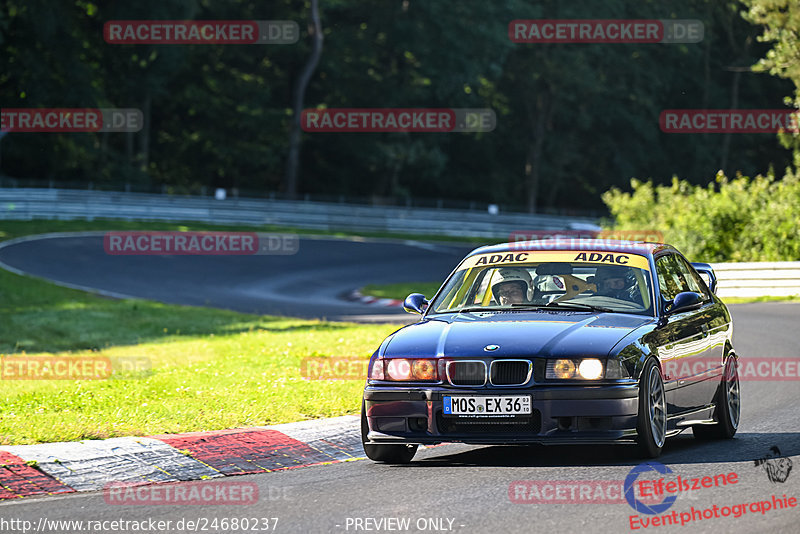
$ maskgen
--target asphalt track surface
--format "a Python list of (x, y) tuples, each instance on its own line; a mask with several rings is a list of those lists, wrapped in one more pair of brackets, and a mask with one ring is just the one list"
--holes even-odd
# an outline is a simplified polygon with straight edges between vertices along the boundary
[(0, 262), (16, 270), (64, 284), (120, 295), (177, 304), (215, 307), (250, 313), (335, 320), (408, 322), (412, 317), (400, 309), (348, 302), (344, 297), (350, 292), (367, 284), (444, 280), (458, 262), (473, 247), (405, 241), (320, 238), (301, 238), (298, 251), (295, 255), (215, 256), (174, 255), (170, 256), (127, 256), (105, 254), (102, 235), (32, 239), (0, 247)]
[[(796, 533), (800, 522), (800, 507), (759, 512), (750, 510), (737, 519), (733, 515), (690, 521), (684, 526), (653, 526), (632, 530), (630, 516), (655, 517), (636, 513), (627, 503), (601, 504), (521, 504), (510, 501), (509, 486), (517, 480), (554, 481), (623, 480), (639, 462), (626, 447), (601, 446), (517, 447), (446, 445), (419, 451), (413, 463), (405, 466), (382, 465), (363, 460), (231, 478), (258, 484), (260, 498), (256, 504), (243, 506), (123, 506), (107, 504), (100, 492), (28, 499), (0, 504), (0, 520), (27, 520), (36, 526), (40, 520), (147, 521), (172, 521), (170, 528), (148, 532), (449, 532), (472, 533), (517, 532), (742, 532)], [(773, 495), (800, 498), (800, 388), (797, 381), (742, 381), (742, 413), (739, 431), (733, 440), (705, 442), (694, 441), (690, 431), (668, 441), (660, 462), (685, 479), (736, 472), (738, 483), (681, 494), (666, 514), (725, 507), (771, 500)], [(734, 345), (741, 358), (768, 356), (797, 357), (800, 303), (755, 303), (731, 306), (735, 324)], [(765, 456), (774, 445), (793, 462), (793, 469), (784, 483), (770, 482), (763, 467), (755, 466), (753, 461)], [(264, 530), (261, 522), (247, 530), (213, 527), (213, 521), (225, 518), (278, 518), (277, 529)], [(393, 521), (376, 528), (378, 521), (387, 518), (409, 519), (408, 530)], [(80, 532), (74, 528), (51, 529), (45, 532)], [(185, 526), (190, 519), (199, 522), (190, 530)], [(2, 532), (22, 532), (7, 527)], [(7, 248), (1, 258), (8, 262)], [(386, 256), (375, 260), (386, 263)]]

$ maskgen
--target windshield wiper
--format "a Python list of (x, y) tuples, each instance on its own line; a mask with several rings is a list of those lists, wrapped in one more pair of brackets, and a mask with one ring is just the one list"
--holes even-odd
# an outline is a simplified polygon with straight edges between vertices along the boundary
[(606, 312), (615, 312), (611, 309), (606, 307), (597, 306), (581, 303), (569, 303), (561, 304), (563, 303), (550, 302), (552, 303), (541, 305), (534, 305), (521, 303), (519, 304), (510, 304), (513, 308), (540, 309), (547, 309), (580, 310)]
[(548, 307), (555, 307), (567, 309), (568, 308), (575, 308), (588, 310), (592, 311), (609, 312), (614, 312), (614, 310), (610, 308), (600, 306), (596, 306), (582, 303), (570, 302), (564, 304), (560, 303), (551, 302), (545, 306)]
[[(606, 307), (597, 306), (581, 303), (564, 303), (535, 304), (523, 303), (511, 303), (511, 308), (519, 310), (554, 310), (552, 309), (568, 310), (610, 312), (616, 311)], [(508, 309), (504, 307), (468, 307), (452, 311), (459, 313), (482, 312), (501, 312)]]

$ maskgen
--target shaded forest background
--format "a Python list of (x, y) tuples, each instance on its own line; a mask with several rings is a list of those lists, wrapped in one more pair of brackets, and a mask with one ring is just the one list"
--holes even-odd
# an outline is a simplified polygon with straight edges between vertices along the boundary
[[(738, 1), (716, 0), (559, 1), (323, 0), (318, 5), (324, 38), (321, 56), (305, 95), (304, 107), (416, 107), (493, 108), (498, 124), (492, 133), (384, 133), (366, 134), (304, 133), (296, 191), (287, 191), (286, 172), (293, 93), (312, 46), (309, 30), (311, 2), (234, 0), (224, 2), (203, 0), (3, 0), (0, 8), (0, 103), (4, 107), (134, 107), (145, 112), (145, 128), (138, 133), (32, 134), (12, 133), (3, 138), (0, 175), (60, 182), (93, 182), (96, 186), (197, 193), (224, 186), (251, 195), (278, 193), (381, 198), (388, 203), (409, 197), (497, 203), (508, 209), (543, 212), (603, 211), (602, 193), (614, 187), (628, 189), (632, 177), (667, 185), (675, 175), (692, 184), (708, 184), (721, 169), (727, 175), (764, 173), (772, 166), (780, 174), (793, 158), (773, 134), (665, 134), (658, 127), (659, 112), (671, 108), (785, 108), (795, 87), (791, 81), (751, 70), (772, 46), (757, 39), (765, 29), (741, 16), (749, 8)], [(296, 20), (301, 26), (301, 40), (293, 45), (109, 45), (102, 40), (105, 21), (127, 19)], [(583, 19), (700, 19), (705, 25), (705, 39), (697, 44), (513, 44), (507, 36), (510, 20), (542, 18)]]

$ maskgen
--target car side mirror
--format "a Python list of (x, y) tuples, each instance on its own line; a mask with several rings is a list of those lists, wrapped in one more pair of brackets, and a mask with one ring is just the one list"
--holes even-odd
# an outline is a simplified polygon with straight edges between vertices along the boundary
[(667, 313), (670, 314), (678, 313), (700, 308), (703, 303), (703, 297), (699, 293), (693, 292), (681, 292), (676, 295), (672, 302), (672, 304)]
[(694, 269), (698, 272), (705, 282), (707, 286), (712, 293), (716, 293), (717, 279), (714, 272), (712, 268), (709, 264), (705, 263), (700, 263), (696, 262), (691, 264)]
[(403, 306), (404, 310), (409, 313), (416, 313), (421, 314), (426, 310), (422, 307), (430, 303), (425, 296), (419, 293), (413, 293), (408, 295), (404, 301)]

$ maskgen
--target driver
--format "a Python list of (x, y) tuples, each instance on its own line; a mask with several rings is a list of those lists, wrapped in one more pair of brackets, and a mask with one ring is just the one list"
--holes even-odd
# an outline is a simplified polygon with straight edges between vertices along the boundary
[(504, 306), (512, 304), (521, 304), (529, 302), (529, 293), (532, 283), (532, 279), (530, 274), (527, 269), (519, 268), (501, 268), (496, 274), (492, 286), (492, 292), (500, 304)]
[(641, 297), (632, 271), (628, 267), (602, 265), (597, 267), (596, 273), (594, 277), (594, 282), (597, 287), (596, 295), (618, 299), (641, 304)]

